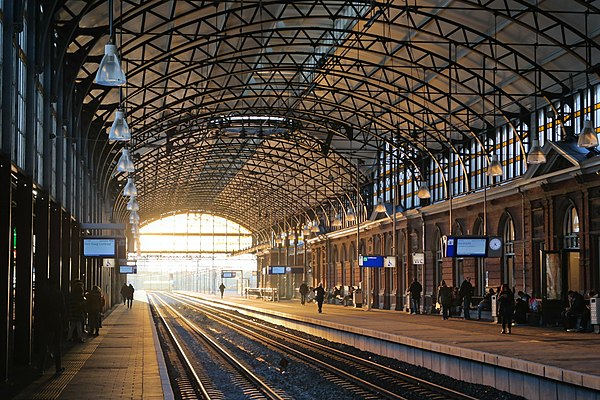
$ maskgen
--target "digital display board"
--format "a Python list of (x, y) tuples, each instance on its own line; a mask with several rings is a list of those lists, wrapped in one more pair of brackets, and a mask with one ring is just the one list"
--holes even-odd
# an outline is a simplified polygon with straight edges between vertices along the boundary
[(446, 257), (487, 257), (487, 248), (488, 238), (484, 236), (448, 236), (446, 240)]
[(370, 256), (365, 256), (361, 255), (359, 259), (359, 266), (366, 267), (376, 268), (380, 268), (384, 267), (385, 261), (384, 263), (385, 259), (383, 256), (378, 256), (374, 255)]
[(96, 238), (83, 238), (83, 255), (86, 257), (96, 257), (111, 258), (116, 256), (116, 238), (104, 238), (98, 237)]
[(119, 268), (119, 272), (123, 274), (137, 274), (137, 266), (135, 265), (120, 265)]
[(221, 275), (222, 275), (222, 278), (235, 278), (236, 276), (236, 272), (228, 271), (223, 271)]
[(285, 274), (286, 272), (286, 267), (284, 266), (270, 266), (268, 269), (268, 273), (274, 275)]

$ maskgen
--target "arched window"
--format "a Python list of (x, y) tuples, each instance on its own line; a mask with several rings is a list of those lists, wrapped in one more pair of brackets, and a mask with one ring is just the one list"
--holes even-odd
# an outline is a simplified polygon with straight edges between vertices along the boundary
[(564, 246), (566, 261), (564, 266), (566, 269), (566, 282), (563, 282), (563, 297), (568, 290), (577, 291), (581, 293), (586, 289), (585, 284), (585, 277), (580, 264), (579, 239), (580, 227), (578, 214), (576, 208), (571, 204), (565, 212), (563, 230)]
[(511, 289), (516, 286), (515, 267), (515, 256), (514, 247), (515, 235), (514, 222), (512, 218), (509, 214), (506, 214), (504, 223), (503, 236), (504, 247), (503, 264), (503, 283), (507, 283)]
[(564, 249), (579, 249), (579, 233), (580, 229), (578, 213), (574, 206), (570, 206), (565, 214), (564, 225), (563, 234), (564, 232)]

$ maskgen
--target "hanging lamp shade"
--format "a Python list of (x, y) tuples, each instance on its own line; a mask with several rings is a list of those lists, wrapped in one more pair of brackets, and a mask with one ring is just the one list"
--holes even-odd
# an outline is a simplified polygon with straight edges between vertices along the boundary
[(120, 107), (115, 114), (115, 118), (109, 132), (109, 140), (118, 141), (129, 141), (131, 138), (131, 132), (126, 120), (124, 111)]
[(319, 222), (316, 220), (314, 220), (312, 224), (311, 231), (311, 232), (315, 233), (319, 233), (320, 231)]
[(130, 214), (130, 218), (129, 220), (131, 224), (138, 224), (140, 220), (140, 219), (139, 215), (137, 211), (132, 211)]
[(599, 144), (598, 136), (592, 124), (591, 120), (587, 119), (584, 122), (582, 130), (579, 135), (577, 145), (578, 147), (587, 148), (597, 147)]
[(527, 155), (527, 163), (530, 164), (542, 164), (546, 162), (546, 158), (545, 154), (541, 148), (537, 139), (532, 140), (532, 146), (530, 149), (529, 153)]
[(124, 188), (123, 193), (124, 196), (137, 196), (137, 189), (134, 182), (134, 179), (130, 177), (130, 178), (127, 179), (127, 183)]
[(303, 236), (308, 237), (310, 236), (311, 232), (311, 230), (308, 224), (304, 226), (303, 226), (302, 230), (303, 234)]
[(132, 211), (139, 211), (139, 204), (137, 201), (136, 196), (132, 196), (128, 202), (127, 205), (127, 210)]
[(338, 212), (332, 222), (331, 226), (334, 227), (341, 227), (342, 225), (341, 215)]
[(356, 220), (356, 216), (353, 210), (354, 209), (348, 208), (347, 212), (346, 213), (346, 220), (350, 222), (352, 222)]
[(116, 87), (125, 85), (126, 81), (125, 75), (121, 67), (120, 61), (117, 54), (117, 49), (116, 45), (112, 43), (105, 44), (105, 50), (104, 55), (99, 65), (94, 82), (103, 86)]
[(487, 170), (487, 175), (490, 176), (502, 176), (503, 174), (502, 166), (498, 159), (497, 155), (493, 155), (490, 163)]
[(122, 172), (126, 172), (130, 173), (135, 171), (135, 168), (130, 156), (129, 150), (125, 148), (122, 148), (122, 153), (117, 164), (117, 171)]
[(375, 212), (379, 213), (386, 212), (386, 209), (382, 199), (380, 198), (378, 198), (376, 207), (375, 208)]
[(429, 190), (427, 182), (424, 180), (422, 180), (419, 187), (417, 194), (418, 198), (421, 199), (428, 199), (432, 196)]
[(296, 236), (295, 232), (291, 231), (293, 232), (290, 232), (287, 236), (290, 242), (291, 241), (295, 241), (297, 237)]

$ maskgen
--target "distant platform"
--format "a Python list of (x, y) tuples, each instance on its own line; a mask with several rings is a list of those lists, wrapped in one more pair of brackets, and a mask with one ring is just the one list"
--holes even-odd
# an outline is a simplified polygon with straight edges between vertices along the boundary
[[(401, 311), (345, 307), (341, 305), (323, 304), (323, 314), (318, 314), (316, 303), (308, 303), (302, 307), (299, 300), (268, 301), (226, 295), (222, 301), (238, 308), (260, 313), (278, 323), (360, 348), (369, 351), (425, 367), (464, 381), (486, 385), (531, 399), (591, 399), (600, 400), (600, 370), (598, 366), (600, 350), (600, 334), (567, 332), (562, 329), (532, 326), (513, 326), (511, 335), (501, 334), (501, 325), (487, 321), (465, 320), (461, 318), (451, 318), (445, 321), (438, 315), (412, 315)], [(199, 296), (205, 295), (192, 292), (181, 292)], [(217, 297), (207, 296), (218, 301)]]

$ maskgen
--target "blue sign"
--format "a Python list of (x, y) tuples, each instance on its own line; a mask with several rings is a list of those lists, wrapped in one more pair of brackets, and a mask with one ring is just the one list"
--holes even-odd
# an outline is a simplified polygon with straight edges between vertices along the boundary
[(268, 269), (268, 274), (276, 275), (285, 274), (286, 272), (286, 268), (288, 267), (282, 266), (269, 266)]
[(359, 259), (359, 266), (366, 267), (376, 268), (380, 268), (384, 267), (384, 257), (382, 256), (363, 256), (361, 255)]
[(236, 272), (227, 271), (223, 271), (221, 275), (222, 275), (222, 278), (235, 278), (236, 276)]

